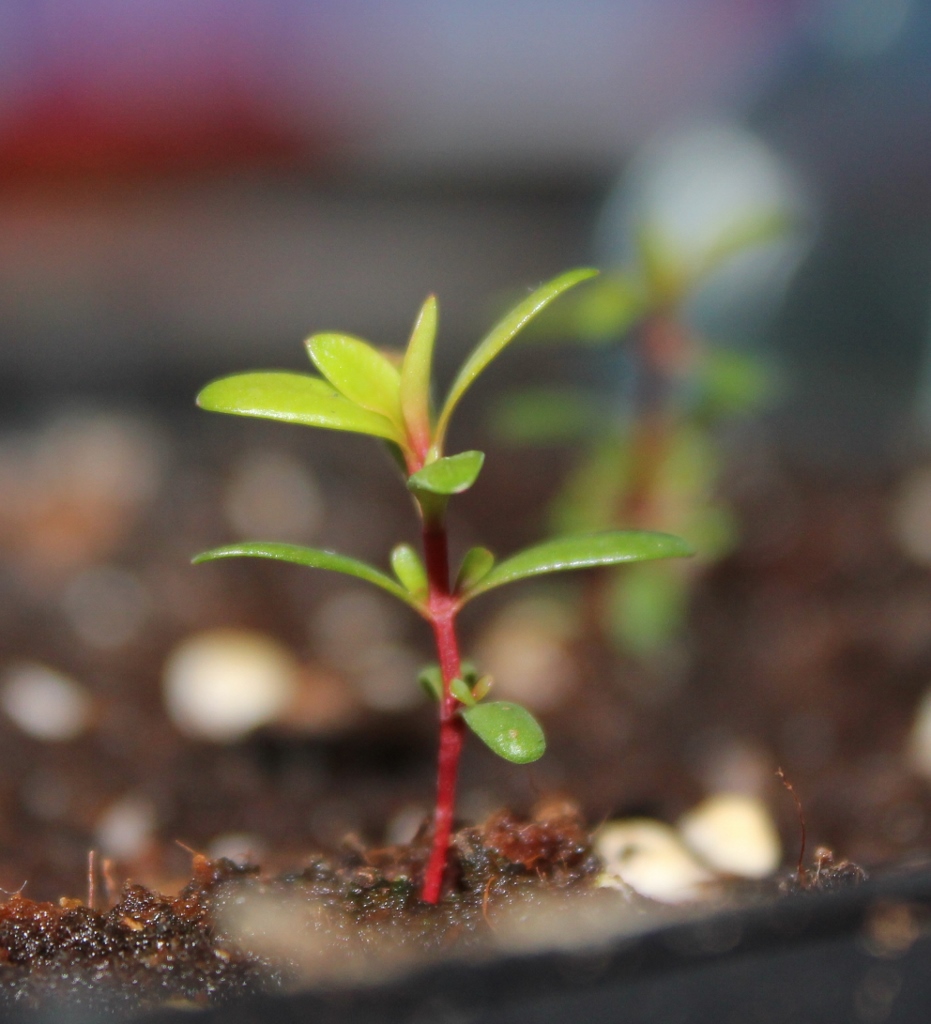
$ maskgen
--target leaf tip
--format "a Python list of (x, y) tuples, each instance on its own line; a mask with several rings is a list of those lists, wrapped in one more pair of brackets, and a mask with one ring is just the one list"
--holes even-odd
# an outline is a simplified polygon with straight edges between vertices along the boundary
[(426, 492), (445, 497), (464, 492), (474, 484), (482, 468), (485, 456), (482, 451), (470, 450), (456, 455), (436, 458), (408, 477), (407, 486), (413, 493)]
[(215, 407), (214, 399), (218, 385), (221, 379), (217, 379), (209, 382), (200, 389), (195, 398), (195, 405), (200, 408), (209, 411), (213, 411)]

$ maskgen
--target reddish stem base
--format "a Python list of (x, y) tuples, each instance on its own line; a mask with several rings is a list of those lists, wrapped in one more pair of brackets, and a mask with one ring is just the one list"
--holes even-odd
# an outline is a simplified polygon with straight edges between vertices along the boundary
[(464, 738), (464, 723), (456, 713), (447, 721), (441, 721), (441, 726), (438, 762), (438, 782), (434, 824), (434, 833), (431, 854), (425, 871), (421, 896), (424, 902), (434, 904), (439, 901), (448, 859), (449, 842), (452, 831), (458, 766)]
[(426, 568), (429, 582), (428, 606), (443, 678), (443, 693), (439, 708), (440, 729), (433, 843), (423, 882), (422, 897), (424, 902), (435, 904), (440, 898), (447, 861), (450, 836), (452, 831), (458, 768), (463, 744), (465, 724), (458, 712), (459, 702), (450, 692), (451, 681), (461, 675), (461, 662), (455, 630), (456, 603), (449, 591), (448, 559), (446, 530), (442, 524), (425, 527), (423, 536)]

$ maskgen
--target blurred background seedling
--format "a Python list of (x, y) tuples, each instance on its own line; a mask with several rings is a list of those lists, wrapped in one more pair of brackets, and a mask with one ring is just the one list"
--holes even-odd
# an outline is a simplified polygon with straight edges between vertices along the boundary
[(530, 388), (508, 395), (494, 411), (497, 435), (514, 444), (580, 443), (584, 452), (553, 501), (548, 515), (553, 532), (655, 527), (687, 538), (700, 555), (687, 563), (667, 564), (645, 573), (634, 567), (629, 573), (590, 576), (584, 604), (588, 627), (639, 658), (650, 660), (664, 650), (683, 628), (691, 589), (702, 571), (729, 552), (737, 542), (737, 524), (720, 487), (723, 462), (721, 429), (764, 409), (776, 394), (778, 374), (757, 354), (710, 339), (694, 323), (690, 304), (710, 279), (747, 254), (782, 241), (795, 228), (791, 217), (781, 208), (751, 211), (716, 233), (696, 252), (678, 244), (658, 222), (643, 223), (633, 231), (633, 250), (626, 266), (609, 272), (540, 321), (537, 338), (575, 339), (606, 357), (622, 351), (625, 373), (612, 368), (607, 375), (609, 388)]

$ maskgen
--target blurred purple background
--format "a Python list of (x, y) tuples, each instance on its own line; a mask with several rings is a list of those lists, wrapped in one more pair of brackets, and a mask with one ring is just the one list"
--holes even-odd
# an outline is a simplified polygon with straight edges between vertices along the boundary
[(372, 173), (472, 175), (609, 171), (642, 136), (664, 121), (746, 101), (759, 92), (797, 21), (793, 4), (761, 0), (738, 4), (724, 0), (545, 3), (301, 2), (294, 0), (249, 0), (236, 4), (155, 0), (137, 3), (7, 0), (0, 25), (3, 78), (0, 84), (0, 166), (6, 174), (180, 170), (254, 165), (363, 170)]
[[(918, 379), (927, 327), (931, 185), (931, 18), (922, 0), (649, 0), (512, 3), (341, 2), (166, 0), (4, 0), (0, 5), (0, 375), (7, 408), (51, 393), (184, 390), (207, 374), (270, 361), (301, 366), (299, 339), (314, 329), (340, 327), (391, 345), (403, 342), (411, 314), (427, 290), (439, 291), (450, 345), (484, 327), (495, 295), (604, 254), (594, 241), (600, 208), (630, 159), (653, 137), (708, 122), (739, 125), (766, 142), (803, 185), (823, 233), (815, 247), (841, 236), (840, 257), (864, 251), (863, 264), (834, 274), (831, 254), (813, 300), (781, 335), (791, 358), (801, 358), (831, 333), (832, 274), (869, 280), (886, 274), (878, 307), (852, 316), (854, 328), (870, 321), (860, 390), (895, 389)], [(897, 330), (905, 360), (896, 371), (877, 370), (875, 336), (887, 334), (883, 302), (910, 310)], [(858, 377), (847, 325), (843, 375)], [(907, 234), (908, 267), (889, 268), (901, 255)]]
[[(300, 359), (299, 338), (321, 324), (374, 333), (399, 343), (424, 292), (439, 289), (452, 331), (474, 328), (464, 317), (498, 287), (529, 282), (591, 255), (588, 237), (597, 203), (637, 142), (670, 121), (747, 105), (771, 77), (797, 22), (792, 6), (781, 3), (675, 2), (581, 3), (353, 3), (250, 0), (237, 4), (159, 0), (141, 3), (8, 0), (0, 9), (0, 298), (5, 376), (23, 387), (82, 387), (162, 375), (177, 360), (226, 369), (232, 355), (262, 361), (268, 349)], [(57, 380), (40, 380), (54, 366)]]

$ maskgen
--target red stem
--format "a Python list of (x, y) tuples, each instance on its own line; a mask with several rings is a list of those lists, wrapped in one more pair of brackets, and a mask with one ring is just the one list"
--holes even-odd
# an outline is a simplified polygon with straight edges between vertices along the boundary
[(691, 342), (684, 329), (670, 311), (660, 311), (647, 319), (642, 325), (638, 337), (637, 354), (640, 376), (631, 449), (629, 477), (619, 514), (620, 522), (624, 527), (642, 529), (654, 521), (653, 510), (657, 478), (667, 454), (675, 415), (671, 400), (676, 379), (682, 375), (691, 356)]
[(441, 522), (425, 523), (423, 534), (424, 552), (429, 585), (428, 610), (437, 648), (443, 680), (443, 696), (439, 703), (439, 720), (440, 728), (433, 844), (424, 877), (421, 896), (424, 902), (436, 904), (441, 893), (453, 820), (457, 774), (464, 736), (464, 723), (458, 712), (459, 703), (450, 691), (450, 682), (461, 675), (461, 662), (455, 630), (456, 603), (449, 589), (448, 551), (445, 523)]
[[(675, 410), (670, 401), (676, 380), (684, 373), (693, 354), (693, 342), (670, 310), (659, 310), (642, 322), (635, 337), (636, 388), (626, 481), (614, 501), (614, 525), (627, 529), (647, 529), (656, 522), (657, 482), (668, 451), (675, 420)], [(585, 615), (595, 637), (603, 641), (609, 621), (609, 574), (603, 570), (591, 575), (585, 598)]]

